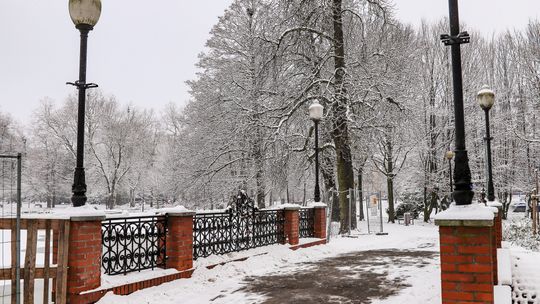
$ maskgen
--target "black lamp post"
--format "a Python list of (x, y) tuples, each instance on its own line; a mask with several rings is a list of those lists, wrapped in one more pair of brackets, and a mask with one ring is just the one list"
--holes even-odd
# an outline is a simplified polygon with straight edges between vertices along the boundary
[(470, 37), (467, 32), (460, 32), (459, 23), (458, 4), (458, 0), (449, 0), (449, 5), (450, 27), (451, 31), (450, 35), (441, 35), (441, 39), (444, 44), (451, 47), (453, 78), (454, 112), (455, 116), (455, 158), (454, 181), (454, 187), (453, 198), (457, 205), (471, 205), (474, 194), (472, 190), (471, 175), (465, 143), (465, 130), (463, 102), (462, 74), (460, 45), (470, 41)]
[(85, 205), (87, 199), (86, 194), (86, 189), (84, 165), (84, 136), (85, 114), (85, 109), (86, 89), (98, 87), (92, 83), (86, 83), (87, 46), (87, 40), (89, 31), (91, 31), (98, 21), (101, 13), (101, 0), (69, 0), (69, 14), (75, 26), (80, 32), (80, 53), (79, 80), (74, 83), (66, 83), (75, 86), (78, 90), (78, 115), (77, 138), (76, 165), (74, 176), (74, 182), (72, 188), (72, 204), (76, 207)]
[(454, 157), (455, 153), (452, 151), (448, 151), (445, 153), (445, 157), (448, 161), (449, 171), (449, 175), (450, 199), (452, 198), (453, 185), (452, 184), (452, 166), (451, 162)]
[(309, 108), (309, 114), (311, 119), (314, 123), (315, 137), (315, 177), (314, 200), (316, 202), (320, 202), (319, 174), (319, 159), (318, 155), (319, 151), (318, 134), (318, 125), (320, 120), (322, 119), (324, 108), (316, 99)]
[(491, 109), (494, 103), (495, 99), (495, 95), (493, 91), (488, 88), (488, 86), (484, 86), (477, 94), (477, 100), (480, 106), (484, 110), (485, 114), (486, 135), (484, 139), (486, 143), (487, 181), (487, 201), (493, 202), (495, 199), (493, 180), (492, 171), (491, 143), (492, 138), (490, 135), (489, 110)]

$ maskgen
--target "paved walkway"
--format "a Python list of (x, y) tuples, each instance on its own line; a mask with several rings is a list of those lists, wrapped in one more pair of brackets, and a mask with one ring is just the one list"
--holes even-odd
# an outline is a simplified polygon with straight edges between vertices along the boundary
[[(355, 233), (355, 238), (334, 238), (328, 244), (292, 251), (287, 246), (272, 245), (255, 249), (197, 260), (195, 264), (196, 270), (190, 279), (175, 281), (134, 293), (128, 296), (119, 296), (109, 293), (98, 303), (103, 304), (194, 304), (209, 303), (214, 304), (289, 303), (402, 304), (440, 304), (440, 271), (438, 249), (438, 228), (430, 224), (419, 223), (412, 226), (387, 224), (384, 229), (390, 234), (384, 236), (370, 235), (366, 234), (367, 228), (363, 222), (359, 233)], [(209, 270), (204, 266), (237, 259), (248, 256), (251, 258), (240, 262), (231, 262)]]
[[(277, 273), (264, 276), (248, 277), (244, 280), (245, 287), (234, 291), (231, 295), (237, 292), (245, 293), (259, 299), (255, 302), (268, 304), (295, 303), (370, 303), (375, 299), (379, 300), (388, 298), (411, 286), (407, 281), (411, 273), (438, 262), (438, 253), (427, 251), (395, 250), (373, 250), (349, 253), (315, 262), (309, 262), (298, 265), (302, 270), (297, 272)], [(228, 294), (222, 294), (212, 300), (221, 303), (227, 303)]]

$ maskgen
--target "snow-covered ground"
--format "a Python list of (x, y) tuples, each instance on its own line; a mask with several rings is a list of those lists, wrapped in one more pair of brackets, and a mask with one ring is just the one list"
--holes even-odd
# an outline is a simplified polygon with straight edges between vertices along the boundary
[[(385, 231), (390, 233), (386, 236), (367, 235), (365, 225), (361, 224), (360, 231), (355, 233), (356, 238), (335, 238), (329, 244), (293, 251), (282, 245), (274, 245), (222, 256), (213, 256), (195, 261), (196, 270), (192, 278), (179, 280), (133, 293), (127, 296), (119, 296), (109, 293), (98, 303), (104, 304), (134, 303), (158, 303), (162, 304), (175, 303), (254, 303), (261, 302), (265, 299), (264, 295), (249, 292), (242, 290), (248, 283), (244, 279), (276, 273), (283, 274), (299, 272), (306, 270), (306, 262), (316, 262), (326, 258), (362, 251), (387, 249), (399, 251), (438, 251), (438, 230), (434, 225), (417, 223), (417, 225), (410, 226), (396, 225), (385, 225)], [(370, 267), (369, 271), (380, 273), (392, 280), (398, 277), (405, 278), (405, 285), (411, 285), (400, 290), (397, 294), (385, 299), (374, 299), (372, 303), (440, 303), (440, 290), (439, 259), (436, 253), (434, 258), (420, 268), (416, 265), (395, 265), (385, 263)], [(245, 261), (228, 263), (209, 270), (204, 266), (246, 256), (252, 256)], [(256, 255), (267, 251), (268, 254)], [(343, 281), (350, 280), (346, 276)]]

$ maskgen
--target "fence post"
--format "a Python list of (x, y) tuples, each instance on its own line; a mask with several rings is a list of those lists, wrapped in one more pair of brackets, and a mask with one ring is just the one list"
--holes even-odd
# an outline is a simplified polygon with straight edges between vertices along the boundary
[(290, 245), (295, 245), (299, 244), (299, 212), (300, 206), (296, 207), (297, 206), (287, 206), (283, 207), (284, 217), (285, 220), (284, 225), (284, 232), (286, 239)]
[(320, 204), (321, 205), (317, 205), (313, 206), (314, 210), (314, 237), (317, 238), (326, 239), (326, 205)]
[(166, 245), (166, 268), (173, 268), (180, 271), (188, 270), (193, 268), (193, 217), (196, 213), (192, 211), (184, 211), (178, 212), (167, 212), (167, 222)]
[(472, 304), (494, 304), (494, 262), (493, 258), (494, 232), (494, 214), (492, 209), (478, 204), (462, 206), (453, 206), (435, 216), (435, 224), (439, 226), (440, 240), (441, 268), (442, 304), (450, 303), (465, 302)]
[(82, 292), (98, 288), (101, 284), (101, 266), (102, 244), (102, 236), (101, 232), (102, 222), (106, 217), (102, 215), (92, 215), (90, 216), (71, 216), (69, 232), (68, 253), (67, 301), (69, 303), (90, 303), (84, 297), (80, 295)]

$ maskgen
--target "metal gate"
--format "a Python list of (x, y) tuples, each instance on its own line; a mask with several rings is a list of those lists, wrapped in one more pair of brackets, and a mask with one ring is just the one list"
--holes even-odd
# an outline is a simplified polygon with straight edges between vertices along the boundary
[(206, 257), (213, 254), (224, 254), (284, 242), (284, 215), (282, 210), (258, 210), (254, 205), (253, 200), (247, 197), (244, 192), (240, 192), (235, 201), (229, 208), (227, 212), (201, 213), (196, 214), (193, 219), (193, 259), (200, 257)]
[(368, 226), (368, 233), (385, 234), (383, 230), (383, 209), (381, 193), (380, 192), (376, 193), (371, 193), (366, 199), (366, 218)]

